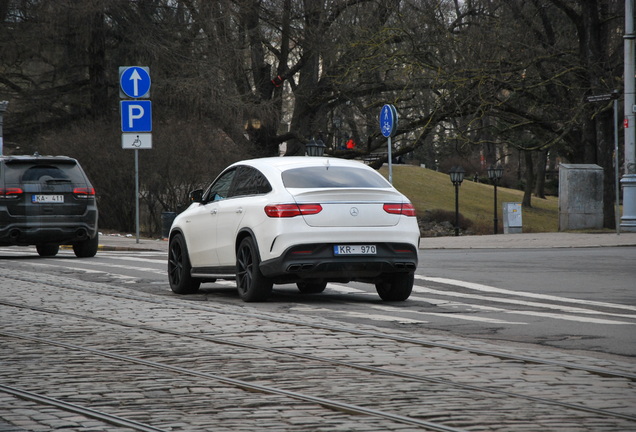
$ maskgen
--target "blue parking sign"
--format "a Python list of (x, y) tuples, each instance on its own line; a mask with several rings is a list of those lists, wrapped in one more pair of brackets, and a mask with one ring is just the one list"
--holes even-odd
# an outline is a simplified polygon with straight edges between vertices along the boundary
[(121, 128), (122, 132), (152, 132), (152, 109), (150, 100), (133, 100), (131, 101), (120, 101), (121, 119)]

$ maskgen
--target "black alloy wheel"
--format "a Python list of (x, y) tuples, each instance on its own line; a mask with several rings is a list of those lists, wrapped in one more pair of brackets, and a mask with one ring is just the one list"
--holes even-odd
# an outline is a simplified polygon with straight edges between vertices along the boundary
[(273, 282), (262, 274), (259, 267), (260, 263), (260, 257), (254, 241), (251, 237), (246, 237), (241, 242), (238, 248), (236, 258), (236, 280), (238, 293), (243, 301), (248, 302), (252, 302), (265, 301), (272, 292)]
[(79, 243), (73, 244), (73, 250), (77, 258), (88, 258), (93, 257), (96, 255), (99, 245), (99, 235), (100, 234), (96, 233), (95, 237), (84, 241)]
[(170, 239), (168, 254), (168, 275), (170, 286), (173, 292), (177, 294), (195, 294), (199, 289), (201, 282), (191, 277), (191, 267), (185, 242), (183, 235), (177, 234)]

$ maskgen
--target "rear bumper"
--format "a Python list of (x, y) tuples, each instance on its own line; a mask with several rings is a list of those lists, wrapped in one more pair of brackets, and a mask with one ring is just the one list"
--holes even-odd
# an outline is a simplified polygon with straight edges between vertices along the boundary
[(16, 223), (7, 225), (0, 228), (0, 245), (4, 246), (11, 245), (17, 245), (24, 246), (49, 243), (68, 244), (84, 241), (97, 235), (97, 217), (95, 213), (94, 221), (89, 222), (77, 221), (69, 221), (54, 223)]
[(418, 259), (417, 250), (413, 245), (401, 243), (376, 243), (377, 253), (373, 255), (346, 255), (342, 256), (334, 254), (334, 244), (319, 243), (293, 246), (285, 251), (280, 257), (262, 262), (259, 269), (265, 276), (278, 280), (319, 279), (327, 281), (373, 279), (392, 273), (404, 273), (413, 272), (417, 269)]

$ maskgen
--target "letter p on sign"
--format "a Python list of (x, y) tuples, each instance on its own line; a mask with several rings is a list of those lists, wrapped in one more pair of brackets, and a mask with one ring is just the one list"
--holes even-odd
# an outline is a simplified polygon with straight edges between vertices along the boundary
[(121, 126), (122, 132), (152, 132), (152, 112), (151, 101), (147, 100), (134, 100), (132, 101), (121, 101)]

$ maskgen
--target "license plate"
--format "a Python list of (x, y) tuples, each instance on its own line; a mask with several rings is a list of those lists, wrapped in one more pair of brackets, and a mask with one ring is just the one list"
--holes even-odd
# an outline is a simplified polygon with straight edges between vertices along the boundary
[(36, 195), (32, 195), (32, 203), (64, 203), (64, 195), (46, 195), (38, 194)]
[(376, 245), (334, 245), (334, 255), (373, 255), (377, 253), (376, 249)]

